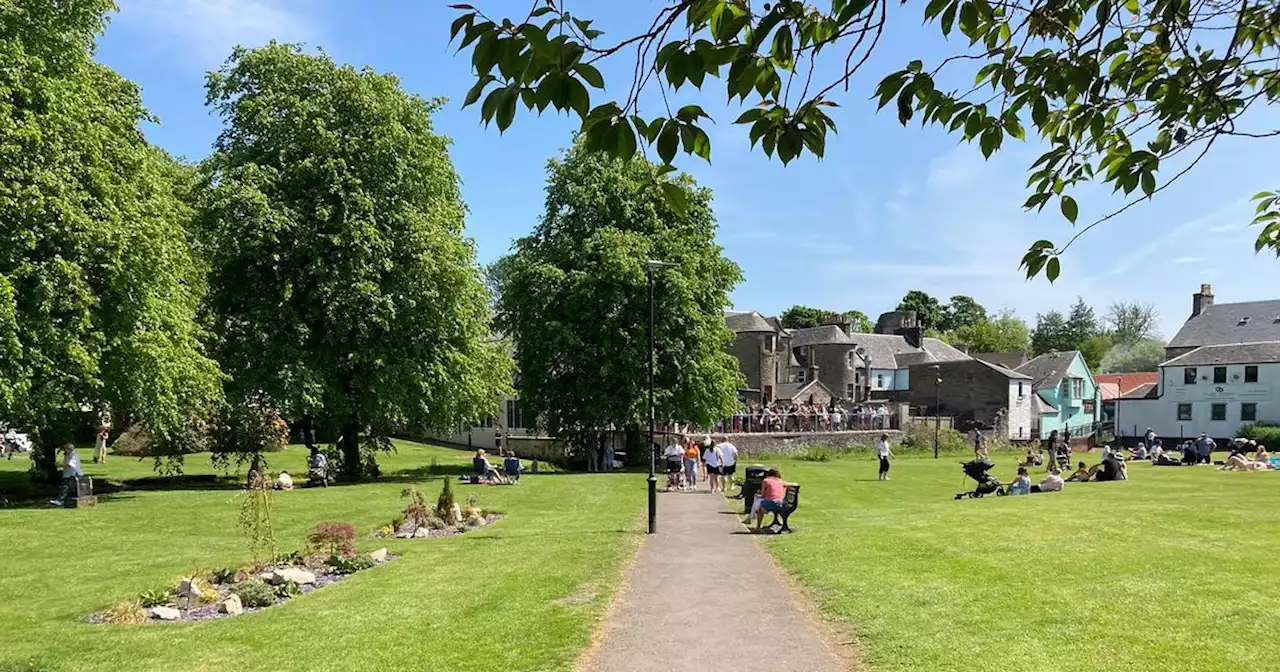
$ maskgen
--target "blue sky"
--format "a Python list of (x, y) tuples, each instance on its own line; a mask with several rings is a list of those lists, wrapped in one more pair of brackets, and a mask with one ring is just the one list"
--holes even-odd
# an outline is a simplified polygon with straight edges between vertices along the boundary
[[(826, 160), (801, 159), (786, 167), (749, 148), (744, 128), (731, 125), (740, 109), (689, 90), (673, 96), (673, 103), (698, 102), (712, 115), (713, 163), (682, 156), (677, 163), (714, 191), (720, 243), (746, 276), (732, 297), (736, 307), (775, 314), (795, 302), (838, 310), (860, 309), (873, 317), (894, 307), (906, 291), (918, 288), (939, 297), (968, 293), (992, 310), (1007, 306), (1032, 323), (1036, 313), (1066, 307), (1080, 294), (1101, 313), (1112, 300), (1140, 300), (1157, 306), (1165, 338), (1171, 337), (1190, 311), (1190, 296), (1202, 282), (1212, 283), (1218, 302), (1275, 298), (1280, 291), (1280, 261), (1252, 253), (1249, 195), (1278, 186), (1274, 140), (1222, 141), (1198, 168), (1171, 189), (1087, 234), (1068, 252), (1059, 282), (1025, 281), (1017, 266), (1028, 245), (1038, 239), (1067, 240), (1072, 229), (1052, 207), (1039, 215), (1022, 212), (1026, 170), (1038, 154), (1036, 143), (1011, 141), (991, 160), (937, 129), (903, 128), (891, 114), (877, 114), (868, 98), (879, 78), (916, 57), (931, 63), (961, 47), (922, 31), (913, 15), (891, 20), (889, 36), (832, 114), (841, 132), (829, 139)], [(275, 39), (321, 46), (336, 59), (397, 74), (410, 92), (452, 100), (436, 117), (437, 130), (455, 139), (451, 156), (462, 178), (470, 214), (467, 227), (484, 262), (504, 253), (514, 239), (527, 233), (541, 214), (545, 163), (568, 143), (574, 125), (566, 117), (522, 115), (505, 135), (481, 126), (477, 108), (459, 109), (470, 83), (469, 59), (447, 47), (448, 27), (456, 13), (440, 0), (383, 0), (369, 4), (321, 0), (118, 0), (121, 7), (100, 44), (99, 58), (142, 86), (144, 101), (161, 122), (147, 136), (170, 151), (194, 160), (206, 156), (221, 124), (204, 108), (203, 73), (218, 66), (237, 43), (251, 46)], [(664, 3), (654, 0), (579, 2), (607, 36), (631, 34)], [(1105, 213), (1119, 203), (1103, 190), (1079, 191), (1082, 223)], [(473, 4), (498, 15), (527, 11), (527, 0), (473, 0)], [(603, 71), (611, 84), (629, 84), (622, 60)], [(661, 113), (651, 95), (642, 111)], [(626, 94), (612, 86), (599, 100)], [(721, 94), (721, 84), (709, 78), (707, 88)]]

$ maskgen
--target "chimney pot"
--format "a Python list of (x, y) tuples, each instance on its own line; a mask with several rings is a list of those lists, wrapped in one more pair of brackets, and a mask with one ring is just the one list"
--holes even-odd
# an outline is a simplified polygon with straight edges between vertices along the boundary
[(1204, 310), (1213, 305), (1214, 298), (1210, 284), (1205, 283), (1201, 285), (1199, 292), (1193, 295), (1193, 308), (1191, 317), (1195, 317), (1201, 314)]

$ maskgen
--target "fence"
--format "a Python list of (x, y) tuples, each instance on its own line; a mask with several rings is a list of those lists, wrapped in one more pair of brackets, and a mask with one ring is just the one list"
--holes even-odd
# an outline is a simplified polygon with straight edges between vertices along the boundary
[(900, 420), (896, 414), (868, 412), (852, 413), (807, 413), (791, 411), (764, 411), (753, 413), (740, 413), (717, 424), (715, 433), (781, 433), (895, 430), (900, 428)]

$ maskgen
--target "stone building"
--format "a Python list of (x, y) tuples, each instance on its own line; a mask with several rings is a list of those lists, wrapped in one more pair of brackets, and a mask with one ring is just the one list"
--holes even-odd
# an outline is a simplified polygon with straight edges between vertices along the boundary
[(1032, 438), (1034, 393), (1031, 376), (988, 362), (976, 359), (917, 364), (911, 367), (909, 400), (912, 406), (927, 408), (929, 415), (940, 415), (952, 417), (956, 427), (961, 428), (977, 425), (986, 428), (997, 428), (1008, 440), (1028, 440)]
[(855, 352), (857, 347), (848, 330), (850, 325), (843, 323), (835, 323), (813, 328), (791, 331), (791, 344), (792, 354), (800, 365), (795, 372), (795, 382), (805, 382), (815, 377), (837, 398), (856, 399), (861, 388), (861, 377), (862, 361)]

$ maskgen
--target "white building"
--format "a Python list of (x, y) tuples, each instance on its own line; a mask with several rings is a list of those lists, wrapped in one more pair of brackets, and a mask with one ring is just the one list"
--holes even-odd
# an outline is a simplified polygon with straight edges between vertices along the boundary
[(1157, 383), (1144, 385), (1123, 396), (1116, 404), (1116, 434), (1129, 436), (1142, 435), (1149, 427), (1165, 441), (1196, 437), (1202, 432), (1217, 440), (1235, 437), (1242, 426), (1256, 422), (1280, 424), (1280, 306), (1280, 300), (1214, 305), (1211, 286), (1202, 284), (1200, 292), (1194, 295), (1192, 315), (1165, 349), (1169, 359), (1160, 365), (1160, 376)]

